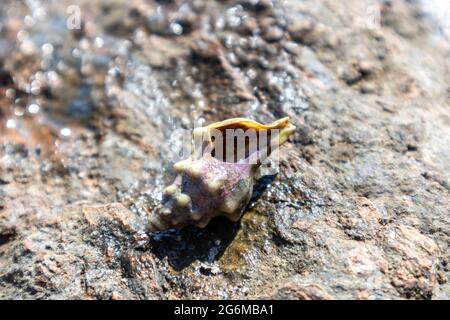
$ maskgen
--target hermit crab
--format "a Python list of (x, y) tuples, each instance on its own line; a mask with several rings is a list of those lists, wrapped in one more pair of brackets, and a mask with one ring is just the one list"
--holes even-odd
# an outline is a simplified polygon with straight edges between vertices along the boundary
[(257, 171), (270, 155), (294, 133), (295, 129), (287, 117), (266, 125), (244, 118), (235, 118), (211, 124), (207, 126), (198, 128), (193, 131), (194, 148), (190, 158), (173, 164), (173, 169), (177, 174), (173, 183), (164, 189), (161, 205), (149, 215), (149, 231), (161, 231), (172, 228), (180, 228), (192, 224), (202, 228), (206, 226), (213, 217), (223, 216), (233, 221), (238, 221), (251, 198)]

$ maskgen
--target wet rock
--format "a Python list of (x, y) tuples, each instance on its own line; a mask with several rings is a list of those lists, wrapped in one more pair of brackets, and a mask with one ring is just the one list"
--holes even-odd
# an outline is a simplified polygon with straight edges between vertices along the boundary
[(313, 283), (301, 283), (298, 279), (290, 280), (279, 288), (277, 290), (272, 296), (273, 299), (288, 300), (333, 300), (334, 298), (324, 290), (324, 288), (317, 284)]
[[(5, 1), (0, 8), (1, 31), (0, 44), (0, 299), (218, 299), (231, 298), (320, 299), (450, 299), (448, 259), (450, 191), (449, 76), (448, 41), (439, 30), (443, 27), (432, 15), (423, 15), (421, 2), (349, 1), (345, 5), (328, 1), (71, 1)], [(194, 127), (235, 117), (244, 117), (264, 123), (288, 116), (298, 130), (270, 161), (275, 166), (256, 179), (251, 199), (238, 222), (215, 218), (202, 230), (194, 226), (161, 232), (144, 232), (148, 216), (155, 211), (163, 196), (163, 187), (173, 181), (172, 164), (187, 157), (181, 153)], [(80, 29), (66, 29), (66, 7), (75, 4), (83, 11)], [(380, 23), (371, 24), (367, 24), (366, 8), (380, 9)]]
[(132, 232), (138, 232), (142, 228), (143, 222), (138, 220), (140, 219), (120, 203), (111, 203), (103, 206), (91, 207), (84, 207), (82, 210), (84, 216), (88, 224), (97, 227), (102, 221), (113, 222), (118, 223), (120, 227), (131, 233)]
[(439, 250), (435, 242), (431, 239), (421, 234), (417, 229), (407, 226), (402, 225), (385, 230), (385, 240), (387, 245), (386, 250), (395, 252), (388, 256), (390, 261), (391, 275), (392, 283), (400, 292), (408, 297), (430, 298), (436, 283), (436, 276), (437, 258)]
[(265, 31), (263, 35), (264, 39), (265, 39), (270, 42), (278, 41), (282, 39), (284, 34), (283, 30), (278, 27), (274, 26), (275, 27), (271, 27), (266, 30)]
[(326, 185), (320, 173), (312, 168), (302, 160), (295, 157), (287, 159), (281, 163), (280, 170), (281, 178), (268, 187), (267, 193), (262, 197), (271, 203), (267, 205), (267, 209), (271, 208), (276, 231), (279, 236), (286, 241), (294, 243), (301, 243), (304, 239), (304, 232), (310, 228), (319, 218), (324, 211), (325, 203), (327, 192)]
[(376, 236), (386, 218), (385, 208), (378, 209), (368, 198), (360, 198), (356, 200), (355, 207), (341, 211), (338, 218), (343, 227), (348, 235), (355, 239), (363, 240), (364, 239), (370, 239)]
[(288, 25), (288, 30), (293, 40), (305, 43), (306, 44), (311, 44), (311, 41), (318, 41), (311, 35), (313, 32), (315, 27), (315, 23), (313, 19), (311, 18), (307, 18), (303, 17), (297, 21), (292, 23)]

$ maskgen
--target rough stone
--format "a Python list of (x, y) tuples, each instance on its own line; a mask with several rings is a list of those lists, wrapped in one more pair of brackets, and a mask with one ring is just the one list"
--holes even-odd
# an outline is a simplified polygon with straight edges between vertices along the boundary
[[(0, 10), (1, 35), (0, 40), (0, 299), (219, 299), (227, 298), (322, 299), (449, 299), (450, 186), (449, 41), (436, 17), (424, 9), (425, 2), (409, 1), (307, 1), (106, 1), (19, 1), (3, 1)], [(298, 129), (292, 139), (280, 148), (278, 174), (261, 177), (255, 186), (252, 199), (238, 223), (216, 218), (203, 230), (194, 227), (151, 233), (145, 231), (148, 215), (160, 202), (164, 186), (173, 180), (172, 164), (180, 159), (180, 150), (194, 127), (234, 117), (248, 117), (264, 124), (287, 115)], [(83, 13), (80, 29), (70, 30), (66, 27), (66, 7), (76, 3)], [(380, 9), (380, 21), (364, 20), (368, 8)]]

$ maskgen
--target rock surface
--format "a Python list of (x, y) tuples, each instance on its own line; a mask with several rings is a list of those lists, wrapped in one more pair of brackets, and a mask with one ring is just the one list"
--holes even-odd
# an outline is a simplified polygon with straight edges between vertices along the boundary
[[(344, 6), (335, 1), (270, 1), (266, 0), (212, 1), (68, 1), (5, 1), (0, 8), (0, 299), (152, 299), (223, 298), (326, 299), (449, 299), (450, 181), (450, 45), (442, 26), (415, 1), (350, 1)], [(281, 148), (278, 175), (261, 177), (243, 217), (235, 223), (217, 217), (204, 230), (195, 227), (152, 233), (146, 231), (147, 217), (160, 201), (162, 190), (173, 178), (171, 166), (179, 157), (184, 135), (195, 126), (239, 116), (266, 123), (288, 115), (298, 129), (292, 140)], [(67, 29), (68, 6), (77, 4), (81, 14), (80, 29)]]

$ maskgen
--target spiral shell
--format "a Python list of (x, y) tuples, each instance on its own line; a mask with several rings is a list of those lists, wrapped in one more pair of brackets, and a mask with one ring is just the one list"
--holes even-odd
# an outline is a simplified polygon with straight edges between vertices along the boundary
[[(161, 206), (151, 213), (149, 219), (149, 230), (154, 231), (161, 231), (171, 228), (180, 228), (192, 224), (202, 228), (206, 226), (213, 217), (224, 216), (233, 221), (239, 220), (252, 195), (255, 178), (255, 173), (265, 159), (294, 133), (295, 127), (289, 123), (289, 118), (283, 118), (267, 125), (243, 118), (235, 118), (211, 124), (194, 130), (193, 135), (194, 140), (201, 139), (200, 148), (196, 148), (190, 158), (174, 164), (173, 169), (177, 174), (173, 183), (164, 189), (163, 200)], [(219, 149), (225, 149), (225, 143), (219, 144), (219, 137), (223, 137), (226, 141), (230, 131), (239, 130), (248, 137), (252, 137), (256, 139), (254, 148), (249, 148), (250, 139), (245, 140), (241, 153), (235, 145), (235, 136), (227, 154), (231, 156), (231, 160), (218, 157)], [(263, 142), (263, 137), (267, 138)]]

